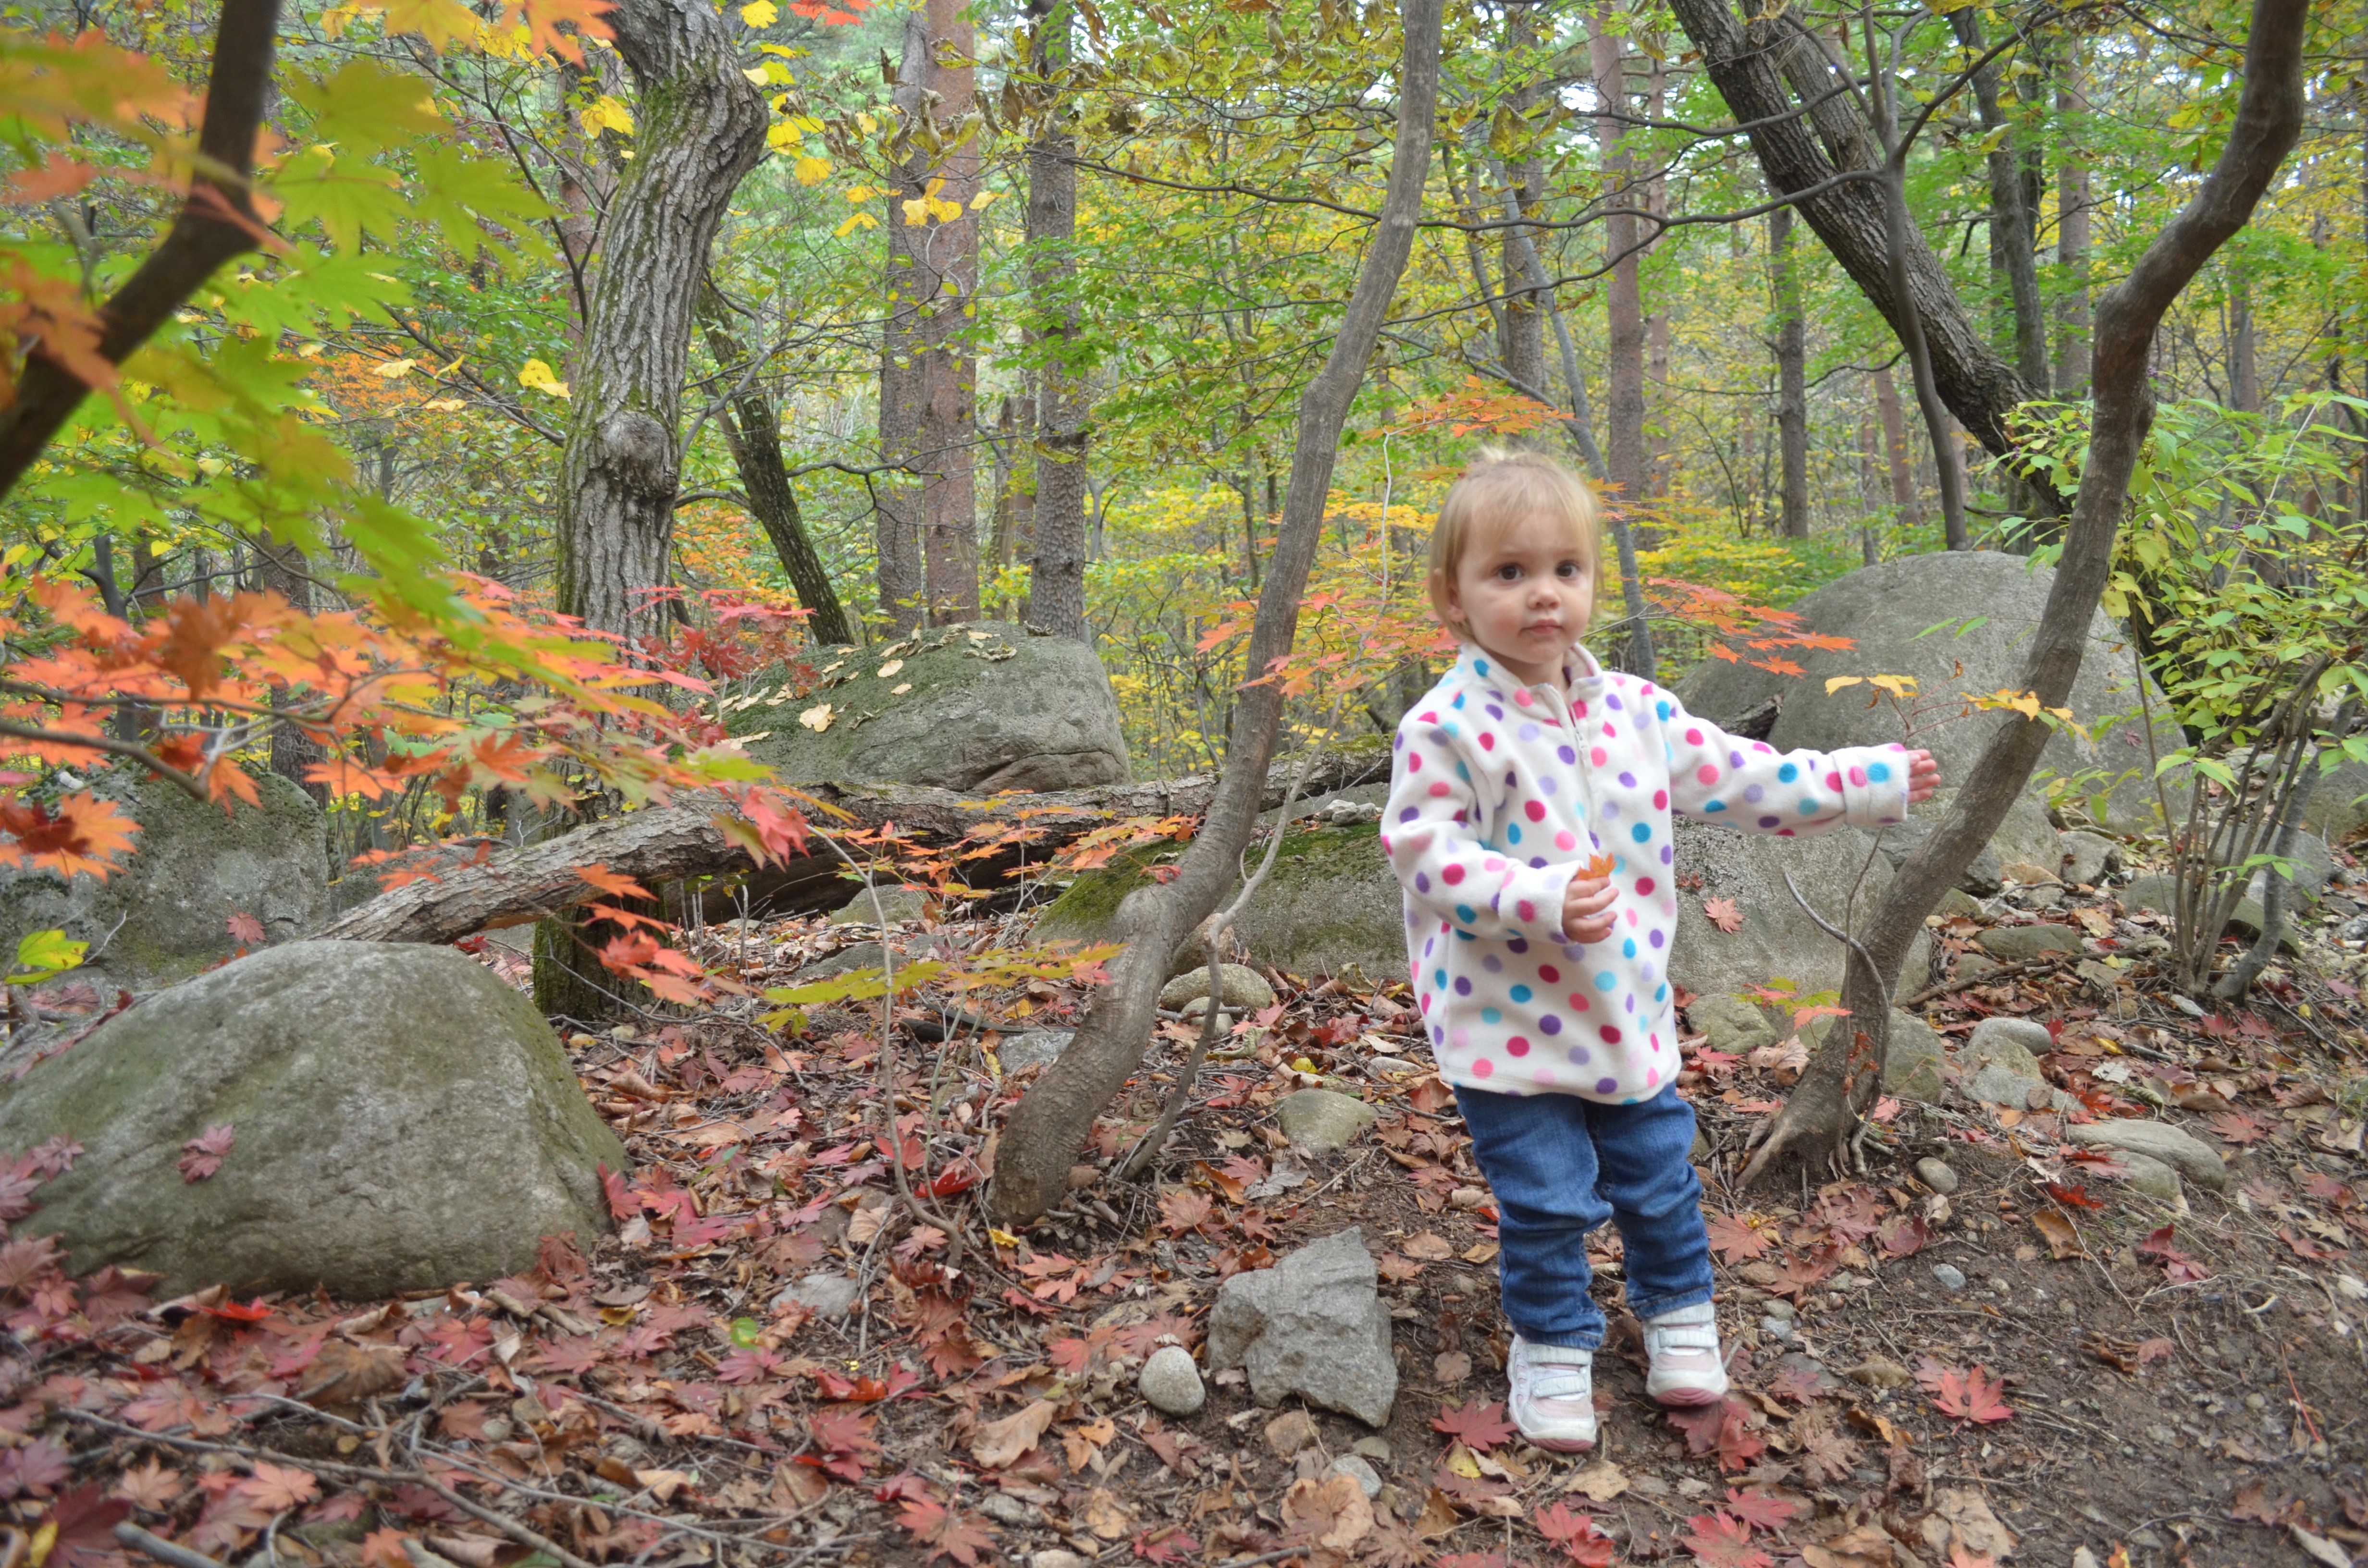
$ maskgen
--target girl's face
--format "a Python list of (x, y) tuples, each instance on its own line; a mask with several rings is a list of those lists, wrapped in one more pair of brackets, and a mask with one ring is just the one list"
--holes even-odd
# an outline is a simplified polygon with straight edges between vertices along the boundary
[(1558, 519), (1532, 511), (1487, 538), (1474, 538), (1464, 552), (1448, 596), (1450, 608), (1468, 629), (1469, 636), (1526, 685), (1560, 682), (1564, 656), (1588, 628), (1595, 591), (1593, 570), (1575, 530)]

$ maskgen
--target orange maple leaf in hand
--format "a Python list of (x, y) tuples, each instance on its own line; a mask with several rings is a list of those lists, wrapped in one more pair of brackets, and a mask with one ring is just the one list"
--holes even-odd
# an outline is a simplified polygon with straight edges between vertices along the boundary
[(1609, 877), (1615, 868), (1615, 859), (1608, 854), (1596, 854), (1578, 868), (1577, 875), (1579, 880), (1597, 880)]

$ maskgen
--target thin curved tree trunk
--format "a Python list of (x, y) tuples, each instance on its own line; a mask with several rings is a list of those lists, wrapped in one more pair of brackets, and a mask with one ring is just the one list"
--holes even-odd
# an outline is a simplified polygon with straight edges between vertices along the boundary
[[(1069, 1048), (1016, 1107), (999, 1143), (989, 1202), (1006, 1222), (1030, 1220), (1065, 1194), (1067, 1172), (1095, 1119), (1142, 1060), (1170, 956), (1230, 887), (1253, 828), (1284, 701), (1279, 682), (1245, 687), (1235, 701), (1224, 770), (1204, 822), (1170, 882), (1131, 892), (1118, 911), (1117, 926), (1127, 945)], [(1290, 484), (1246, 655), (1245, 670), (1261, 673), (1292, 648), (1301, 599), (1318, 542), (1341, 433), (1407, 262), (1421, 211), (1437, 108), (1442, 0), (1402, 0), (1403, 38), (1392, 171), (1355, 288), (1325, 365), (1301, 397)]]
[(559, 485), (558, 606), (595, 629), (637, 639), (658, 634), (666, 619), (657, 594), (668, 582), (672, 521), (680, 462), (680, 404), (694, 308), (713, 236), (741, 180), (764, 153), (767, 113), (762, 97), (744, 74), (728, 24), (712, 7), (688, 0), (622, 0), (608, 16), (638, 89), (634, 154), (609, 211), (582, 345), (571, 370), (571, 412)]
[[(2302, 45), (2307, 17), (2306, 0), (2254, 0), (2238, 115), (2220, 158), (2198, 193), (2149, 245), (2129, 276), (2099, 301), (2093, 371), (2096, 399), (2089, 458), (2047, 603), (2032, 642), (2021, 684), (2047, 707), (2065, 703), (2080, 665), (2088, 631), (2111, 565), (2114, 537), (2156, 405), (2146, 367), (2163, 313), (2217, 248), (2244, 225), (2298, 135), (2303, 106)], [(1948, 817), (1906, 858), (1868, 919), (1848, 959), (1842, 1001), (1850, 1020), (1828, 1036), (1743, 1174), (1747, 1182), (1788, 1161), (1839, 1165), (1857, 1136), (1862, 1115), (1879, 1092), (1887, 1049), (1890, 1000), (1902, 963), (1925, 918), (1989, 839), (2023, 788), (2052, 732), (2043, 722), (2026, 721), (1998, 729), (1960, 789)]]

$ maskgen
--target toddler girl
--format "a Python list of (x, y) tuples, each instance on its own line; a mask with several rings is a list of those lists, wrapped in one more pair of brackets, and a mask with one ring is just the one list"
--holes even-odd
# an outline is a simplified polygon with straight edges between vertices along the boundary
[(1930, 754), (1896, 746), (1780, 754), (1690, 716), (1666, 689), (1601, 666), (1578, 642), (1591, 618), (1598, 559), (1595, 501), (1582, 481), (1544, 455), (1483, 451), (1444, 498), (1432, 540), (1428, 587), (1436, 614), (1463, 640), (1456, 664), (1400, 722), (1382, 844), (1405, 888), (1411, 974), (1442, 1076), (1451, 1083), (1500, 1212), (1502, 1298), (1515, 1334), (1508, 1368), (1512, 1419), (1532, 1444), (1566, 1452), (1591, 1448), (1598, 1431), (1590, 1368), (1606, 1320), (1590, 1297), (1585, 1235), (1610, 1218), (1623, 1236), (1627, 1301), (1645, 1325), (1650, 1397), (1669, 1404), (1709, 1403), (1725, 1393), (1699, 1182), (1690, 1162), (1695, 1117), (1673, 1086), (1679, 1062), (1666, 959), (1676, 925), (1670, 812), (1780, 836), (1896, 823), (1940, 781)]

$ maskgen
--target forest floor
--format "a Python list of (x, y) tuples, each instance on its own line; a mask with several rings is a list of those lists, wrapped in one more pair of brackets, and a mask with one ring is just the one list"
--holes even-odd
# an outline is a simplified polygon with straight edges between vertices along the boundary
[[(2228, 1187), (2162, 1203), (2064, 1143), (2054, 1114), (1884, 1103), (1865, 1177), (1777, 1192), (1728, 1186), (1748, 1136), (1782, 1092), (1748, 1062), (1691, 1050), (1736, 1394), (1680, 1417), (1645, 1403), (1634, 1325), (1623, 1312), (1596, 1368), (1603, 1444), (1581, 1458), (1529, 1449), (1505, 1425), (1491, 1205), (1404, 997), (1294, 984), (1211, 1065), (1155, 1182), (1117, 1185), (1106, 1169), (1157, 1109), (1190, 1030), (1170, 1021), (1057, 1211), (1016, 1235), (988, 1230), (971, 1186), (1029, 1073), (1001, 1074), (993, 1034), (930, 1044), (902, 1017), (890, 1062), (857, 1017), (825, 1013), (802, 1040), (757, 1028), (756, 1005), (567, 1036), (581, 1083), (632, 1149), (632, 1174), (610, 1185), (620, 1227), (585, 1252), (556, 1243), (522, 1276), (391, 1302), (196, 1298), (158, 1307), (111, 1278), (17, 1290), (13, 1326), (32, 1353), (0, 1418), (0, 1496), (18, 1499), (6, 1566), (96, 1559), (120, 1517), (215, 1561), (404, 1568), (1004, 1561), (1477, 1567), (1695, 1560), (1716, 1568), (2350, 1563), (2368, 1553), (2368, 1165), (2362, 1153), (2362, 1025), (2341, 971), (2297, 962), (2274, 977), (2265, 1008), (2192, 1017), (2147, 982), (2104, 996), (2064, 965), (1940, 994), (1924, 1010), (1944, 1033), (2003, 1012), (2056, 1030), (2046, 1071), (2094, 1117), (2159, 1114), (2226, 1150)], [(1388, 1426), (1254, 1403), (1237, 1371), (1214, 1377), (1196, 1415), (1163, 1417), (1138, 1395), (1135, 1370), (1161, 1342), (1197, 1346), (1222, 1280), (1352, 1224), (1376, 1256), (1401, 1375)], [(706, 953), (765, 985), (867, 932), (802, 917), (708, 930)], [(1304, 1155), (1273, 1128), (1273, 1102), (1315, 1083), (1360, 1092), (1381, 1121), (1340, 1154)], [(1008, 1031), (1075, 1021), (1084, 986), (1042, 983), (965, 1001)], [(2143, 937), (2105, 891), (2069, 901), (2100, 949)], [(819, 1274), (853, 1278), (844, 1313), (775, 1303), (786, 1285)], [(993, 922), (905, 926), (906, 944), (985, 946)], [(1384, 1483), (1370, 1506), (1325, 1478), (1353, 1452)], [(1959, 1180), (1945, 1198), (1915, 1179), (1914, 1162), (1939, 1155)], [(1599, 1296), (1617, 1301), (1618, 1240), (1604, 1232)], [(878, 1121), (883, 1069), (897, 1084), (895, 1133)], [(887, 1162), (900, 1145), (918, 1197), (908, 1205)]]

